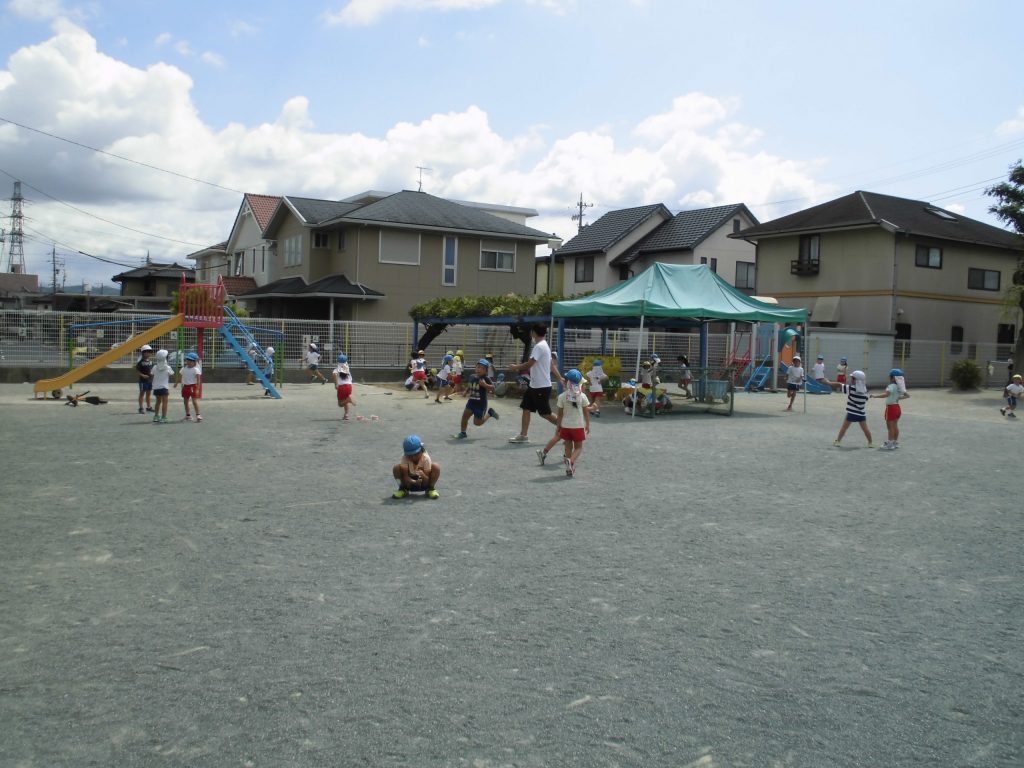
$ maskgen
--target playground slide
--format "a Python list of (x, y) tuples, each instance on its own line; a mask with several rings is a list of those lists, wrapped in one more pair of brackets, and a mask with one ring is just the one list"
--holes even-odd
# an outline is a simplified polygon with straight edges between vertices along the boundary
[[(810, 394), (831, 394), (833, 391), (831, 387), (819, 383), (813, 379), (805, 378), (805, 383), (806, 391)], [(785, 375), (788, 371), (789, 365), (780, 362), (780, 371)]]
[(55, 378), (39, 380), (34, 384), (34, 394), (51, 392), (73, 384), (78, 381), (124, 357), (139, 347), (176, 329), (183, 323), (181, 314), (175, 315), (132, 337), (125, 342), (116, 346), (81, 365)]

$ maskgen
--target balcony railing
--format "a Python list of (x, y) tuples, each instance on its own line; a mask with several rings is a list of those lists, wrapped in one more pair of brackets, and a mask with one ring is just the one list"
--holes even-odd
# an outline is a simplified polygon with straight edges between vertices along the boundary
[(819, 274), (819, 260), (798, 260), (791, 260), (791, 274), (801, 276), (810, 276)]

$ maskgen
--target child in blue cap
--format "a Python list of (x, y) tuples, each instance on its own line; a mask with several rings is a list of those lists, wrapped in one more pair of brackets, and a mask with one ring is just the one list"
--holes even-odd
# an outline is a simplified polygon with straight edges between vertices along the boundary
[(424, 492), (428, 499), (439, 499), (439, 493), (435, 488), (441, 472), (440, 464), (433, 462), (425, 450), (425, 445), (419, 435), (410, 435), (403, 439), (403, 456), (399, 463), (393, 466), (393, 475), (400, 487), (391, 495), (396, 499), (404, 498), (413, 492)]
[(488, 393), (494, 391), (494, 385), (491, 379), (486, 375), (490, 361), (481, 358), (476, 365), (474, 374), (470, 375), (468, 385), (466, 406), (462, 414), (460, 432), (453, 436), (457, 439), (466, 439), (469, 419), (472, 414), (474, 425), (481, 426), (490, 418), (498, 419), (499, 415), (494, 409), (488, 407)]

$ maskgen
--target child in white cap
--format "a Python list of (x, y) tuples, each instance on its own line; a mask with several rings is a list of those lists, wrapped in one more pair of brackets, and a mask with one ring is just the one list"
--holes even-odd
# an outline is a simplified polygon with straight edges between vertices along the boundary
[(310, 343), (302, 361), (311, 377), (309, 383), (313, 383), (318, 377), (322, 385), (326, 383), (326, 379), (319, 370), (319, 364), (321, 356), (318, 347), (317, 343)]
[(174, 372), (173, 368), (167, 363), (168, 353), (166, 349), (159, 349), (156, 354), (156, 361), (152, 371), (152, 380), (153, 394), (155, 398), (155, 409), (153, 419), (153, 423), (166, 423), (169, 398), (170, 382)]
[[(148, 343), (140, 347), (140, 357), (135, 366), (138, 376), (138, 413), (153, 412), (152, 401), (152, 370), (154, 366), (152, 355), (152, 348)], [(145, 409), (142, 407), (145, 399)]]
[(868, 448), (875, 448), (871, 433), (867, 425), (866, 406), (869, 397), (865, 381), (865, 374), (859, 370), (855, 370), (851, 375), (852, 380), (849, 387), (846, 415), (837, 437), (832, 444), (836, 447), (840, 446), (841, 441), (851, 423), (858, 423), (868, 441)]
[(795, 396), (804, 382), (805, 374), (800, 356), (795, 354), (792, 359), (792, 364), (787, 371), (787, 391), (789, 403), (785, 411), (791, 411), (795, 400)]
[(1001, 414), (1011, 418), (1016, 418), (1015, 411), (1018, 399), (1024, 394), (1024, 378), (1019, 374), (1014, 374), (1010, 382), (1004, 389), (1004, 395), (1007, 403), (1006, 407), (1000, 408)]

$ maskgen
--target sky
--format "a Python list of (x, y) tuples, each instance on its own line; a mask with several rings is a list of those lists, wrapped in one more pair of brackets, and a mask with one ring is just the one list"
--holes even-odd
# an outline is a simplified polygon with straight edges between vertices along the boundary
[[(583, 197), (586, 223), (611, 210), (662, 202), (672, 211), (743, 202), (763, 222), (861, 189), (923, 200), (995, 225), (984, 189), (1006, 178), (1009, 167), (1024, 155), (1024, 85), (1019, 58), (1024, 2), (876, 0), (855, 3), (664, 0), (308, 0), (292, 3), (179, 0), (5, 0), (0, 13), (0, 227), (9, 228), (14, 179), (22, 181), (25, 267), (50, 286), (53, 251), (63, 266), (59, 284), (99, 283), (146, 260), (185, 263), (187, 254), (227, 239), (245, 192), (340, 199), (368, 190), (422, 189), (436, 196), (536, 209), (528, 225), (567, 240), (577, 232), (573, 205)], [(9, 265), (9, 238), (3, 249), (2, 269)]]

